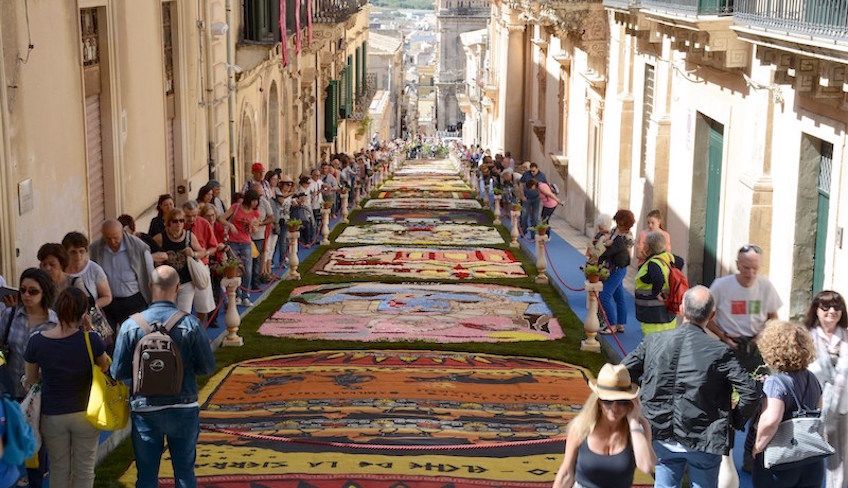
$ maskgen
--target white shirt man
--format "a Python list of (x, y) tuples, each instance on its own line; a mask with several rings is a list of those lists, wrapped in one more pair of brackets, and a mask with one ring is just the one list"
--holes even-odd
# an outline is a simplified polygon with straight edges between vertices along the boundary
[(714, 320), (710, 322), (709, 329), (735, 351), (742, 366), (751, 372), (763, 363), (755, 344), (755, 338), (762, 330), (766, 321), (777, 318), (777, 311), (782, 306), (782, 302), (775, 289), (767, 277), (758, 275), (762, 251), (758, 246), (746, 245), (740, 249), (736, 261), (738, 273), (716, 279), (711, 286), (710, 290), (716, 301), (717, 312)]

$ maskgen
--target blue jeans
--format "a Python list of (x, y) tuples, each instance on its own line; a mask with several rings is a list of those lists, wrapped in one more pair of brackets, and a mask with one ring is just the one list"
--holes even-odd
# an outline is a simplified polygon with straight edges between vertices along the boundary
[(627, 309), (625, 301), (625, 294), (623, 284), (623, 280), (626, 276), (627, 268), (617, 268), (611, 272), (609, 277), (603, 284), (603, 289), (599, 295), (600, 302), (609, 321), (610, 325), (622, 325), (627, 323)]
[(141, 413), (132, 412), (132, 443), (137, 465), (138, 476), (136, 484), (136, 488), (158, 488), (158, 476), (161, 457), (164, 450), (164, 442), (167, 437), (169, 451), (171, 455), (176, 488), (192, 488), (196, 486), (194, 467), (199, 429), (199, 408), (170, 408), (158, 411)]
[[(259, 276), (264, 258), (264, 247), (265, 239), (253, 239), (253, 243), (259, 251), (259, 256), (256, 258), (252, 258), (252, 268), (251, 285), (257, 285), (260, 283)], [(250, 289), (253, 287), (247, 286), (244, 288)], [(251, 254), (252, 256), (252, 249)]]
[[(230, 242), (228, 245), (239, 260), (244, 268), (244, 274), (242, 277), (242, 287), (245, 289), (250, 289), (252, 284), (253, 261), (251, 243), (238, 243)], [(240, 287), (236, 292), (238, 297), (243, 298), (249, 298), (249, 293)]]
[(721, 455), (696, 451), (678, 452), (671, 451), (657, 441), (653, 441), (653, 447), (657, 457), (657, 464), (655, 470), (655, 488), (679, 488), (685, 471), (688, 465), (689, 478), (692, 488), (716, 488), (721, 460)]
[[(522, 235), (529, 229), (538, 225), (541, 211), (541, 199), (530, 200), (528, 199), (523, 202), (521, 213)], [(531, 231), (531, 238), (535, 235), (535, 231)]]

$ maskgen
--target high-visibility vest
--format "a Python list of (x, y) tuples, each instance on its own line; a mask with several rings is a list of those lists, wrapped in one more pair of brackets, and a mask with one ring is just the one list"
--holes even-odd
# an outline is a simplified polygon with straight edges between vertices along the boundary
[[(666, 308), (664, 297), (669, 291), (669, 283), (670, 263), (673, 258), (669, 253), (665, 252), (650, 257), (640, 268), (637, 274), (634, 288), (635, 294), (636, 316), (639, 321), (645, 323), (666, 323), (674, 320), (675, 316), (669, 313)], [(649, 283), (644, 283), (641, 278), (648, 274), (648, 267), (649, 263), (654, 263), (659, 266), (662, 272), (664, 281), (662, 289), (661, 295), (654, 297), (652, 296), (653, 284)]]

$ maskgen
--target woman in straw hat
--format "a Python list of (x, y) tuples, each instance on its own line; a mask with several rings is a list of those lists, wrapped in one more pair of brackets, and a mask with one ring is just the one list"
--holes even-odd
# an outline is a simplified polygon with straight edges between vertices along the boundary
[(589, 385), (593, 392), (586, 401), (581, 412), (569, 425), (564, 460), (555, 479), (554, 488), (631, 488), (633, 481), (635, 467), (647, 474), (651, 473), (656, 463), (656, 458), (651, 445), (650, 425), (642, 415), (638, 395), (639, 387), (632, 383), (628, 370), (622, 365), (605, 364), (601, 369), (596, 380), (590, 380)]

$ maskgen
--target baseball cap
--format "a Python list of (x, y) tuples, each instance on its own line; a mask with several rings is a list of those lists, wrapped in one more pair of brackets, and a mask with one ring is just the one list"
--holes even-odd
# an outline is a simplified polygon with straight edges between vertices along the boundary
[(260, 172), (264, 171), (264, 166), (263, 164), (259, 162), (254, 162), (251, 168), (252, 173), (253, 172)]

